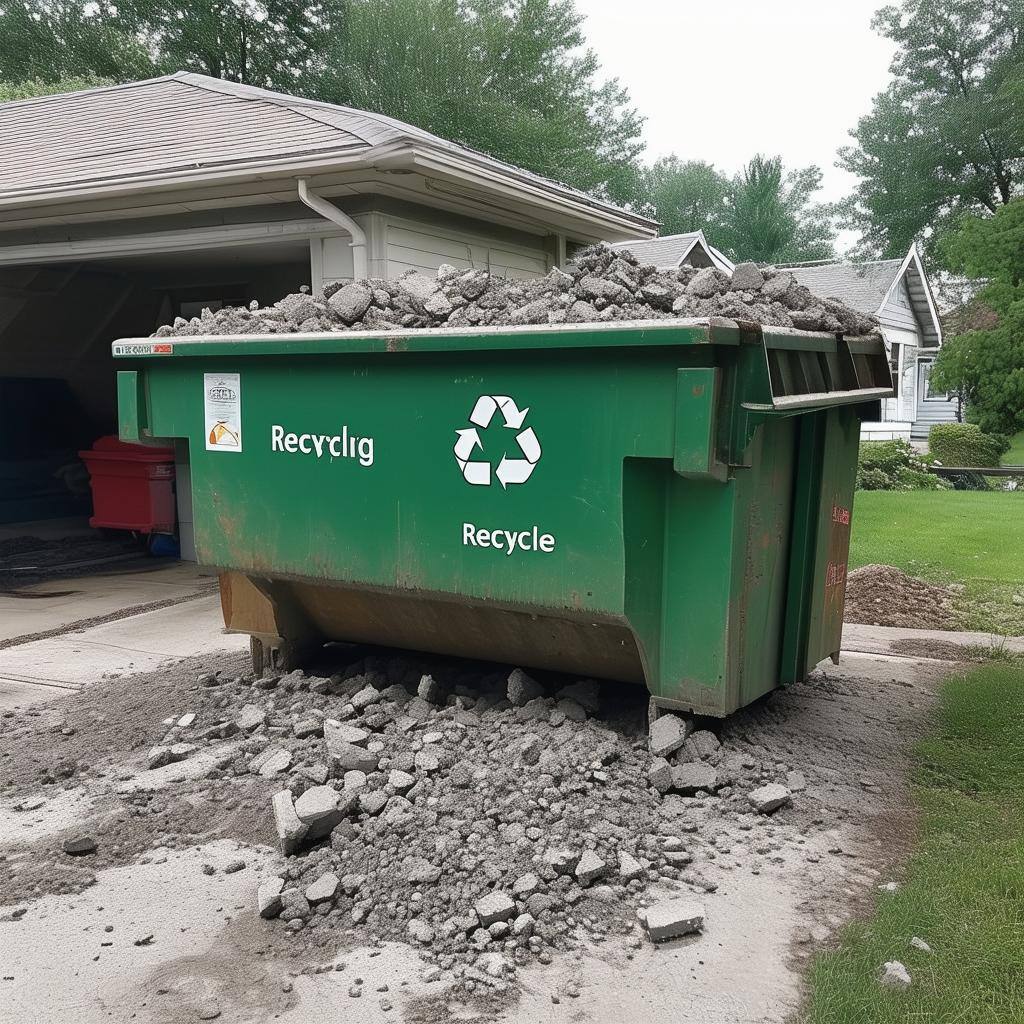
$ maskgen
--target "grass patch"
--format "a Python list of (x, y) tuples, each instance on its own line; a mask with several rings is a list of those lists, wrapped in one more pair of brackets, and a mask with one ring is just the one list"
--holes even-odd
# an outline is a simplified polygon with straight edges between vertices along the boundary
[[(987, 665), (945, 682), (934, 732), (914, 752), (914, 796), (921, 813), (919, 843), (897, 892), (880, 894), (875, 918), (848, 926), (839, 949), (819, 956), (812, 970), (808, 1024), (924, 1024), (1020, 1024), (1024, 1016), (1024, 669), (1007, 665)], [(883, 962), (903, 961), (914, 980), (908, 991), (882, 989), (876, 981)], [(909, 947), (912, 935), (923, 938), (933, 949), (930, 954)]]
[(858, 491), (855, 499), (849, 567), (854, 568), (873, 563), (893, 565), (910, 574), (937, 583), (963, 583), (965, 590), (956, 603), (965, 628), (1009, 635), (1024, 635), (1024, 605), (1014, 604), (1013, 597), (1024, 590), (1024, 493), (955, 491), (923, 492)]
[(1006, 466), (1020, 466), (1024, 465), (1024, 430), (1011, 437), (1011, 448), (1001, 457), (1001, 465)]

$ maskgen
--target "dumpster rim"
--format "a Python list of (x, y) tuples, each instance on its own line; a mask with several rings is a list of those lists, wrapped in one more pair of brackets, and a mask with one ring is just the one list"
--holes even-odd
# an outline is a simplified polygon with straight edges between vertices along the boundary
[[(110, 345), (114, 359), (165, 359), (237, 353), (239, 349), (251, 348), (249, 355), (262, 350), (264, 354), (388, 354), (408, 352), (468, 352), (493, 350), (636, 347), (683, 347), (712, 344), (737, 345), (744, 341), (764, 344), (764, 332), (835, 345), (840, 334), (806, 331), (720, 317), (633, 320), (560, 324), (421, 328), (390, 331), (343, 331), (303, 333), (174, 336), (118, 339)], [(466, 343), (473, 340), (481, 342), (475, 345)]]

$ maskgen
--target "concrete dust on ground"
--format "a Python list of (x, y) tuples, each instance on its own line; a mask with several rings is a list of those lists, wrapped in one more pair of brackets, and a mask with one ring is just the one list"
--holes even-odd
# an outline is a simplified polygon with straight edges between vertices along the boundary
[[(532, 678), (492, 666), (342, 649), (330, 669), (253, 682), (239, 654), (201, 658), (140, 676), (102, 681), (75, 695), (0, 717), (0, 939), (13, 952), (3, 985), (23, 1021), (52, 1020), (60, 1006), (75, 1005), (77, 1020), (192, 1021), (215, 1007), (223, 1020), (408, 1020), (629, 1020), (783, 1021), (801, 1004), (801, 960), (830, 940), (839, 924), (872, 901), (911, 840), (914, 824), (905, 783), (906, 750), (923, 728), (944, 663), (869, 655), (848, 658), (722, 722), (704, 721), (666, 760), (668, 772), (647, 752), (644, 691), (549, 676)], [(329, 837), (281, 854), (270, 798), (286, 789), (295, 798), (326, 784), (350, 808)], [(705, 913), (704, 931), (654, 946), (636, 913), (668, 896), (700, 901)], [(277, 878), (276, 889), (294, 893), (279, 920), (259, 916), (256, 890)], [(474, 910), (483, 896), (509, 893), (513, 907), (483, 929)], [(750, 795), (766, 785), (785, 788), (789, 802), (769, 815), (756, 813)], [(302, 894), (331, 874), (339, 881), (331, 897), (313, 904)], [(94, 853), (68, 854), (64, 842), (95, 841)], [(381, 762), (376, 770), (345, 767), (345, 757)], [(58, 948), (62, 977), (38, 952)], [(350, 747), (340, 747), (328, 721), (342, 725)], [(564, 848), (577, 871), (553, 865)], [(694, 770), (710, 789), (686, 788)], [(281, 768), (260, 773), (270, 751)]]
[(878, 626), (945, 630), (956, 629), (958, 617), (952, 606), (956, 593), (953, 588), (929, 583), (911, 576), (892, 566), (872, 564), (851, 571), (847, 578), (844, 618), (847, 622)]

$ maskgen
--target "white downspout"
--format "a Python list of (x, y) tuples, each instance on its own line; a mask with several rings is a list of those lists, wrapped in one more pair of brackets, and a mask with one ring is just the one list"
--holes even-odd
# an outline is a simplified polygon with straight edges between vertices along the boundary
[(337, 225), (349, 233), (352, 239), (350, 245), (353, 255), (353, 275), (355, 280), (361, 280), (368, 277), (367, 255), (367, 241), (365, 232), (352, 218), (337, 207), (308, 188), (308, 178), (297, 178), (298, 197), (302, 203), (329, 221)]

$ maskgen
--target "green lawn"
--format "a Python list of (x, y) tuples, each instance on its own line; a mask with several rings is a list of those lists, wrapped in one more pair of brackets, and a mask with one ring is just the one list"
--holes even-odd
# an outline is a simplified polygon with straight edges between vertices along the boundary
[(1024, 465), (1024, 430), (1014, 436), (1011, 440), (1011, 447), (1003, 456), (1000, 463), (1005, 466), (1020, 466)]
[(939, 583), (962, 582), (966, 588), (956, 604), (964, 619), (964, 628), (986, 630), (1011, 635), (1024, 634), (1024, 606), (1013, 603), (1014, 594), (1024, 594), (1024, 493), (1002, 492), (936, 491), (888, 492), (882, 491), (859, 491), (855, 497), (850, 556), (851, 569), (872, 563), (891, 564), (910, 574)]
[[(812, 969), (808, 1024), (1018, 1024), (1024, 1020), (1024, 671), (1019, 667), (988, 665), (945, 682), (934, 732), (915, 752), (914, 795), (920, 814), (919, 844), (902, 875), (897, 893), (880, 893), (875, 917), (847, 927), (838, 950), (821, 955)], [(881, 988), (876, 981), (883, 962), (899, 959), (911, 973), (911, 988), (899, 992)], [(931, 953), (909, 947), (914, 935), (928, 942)]]

